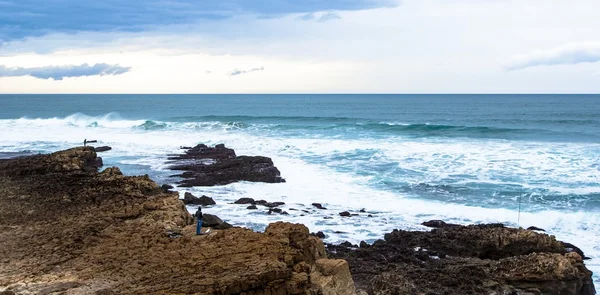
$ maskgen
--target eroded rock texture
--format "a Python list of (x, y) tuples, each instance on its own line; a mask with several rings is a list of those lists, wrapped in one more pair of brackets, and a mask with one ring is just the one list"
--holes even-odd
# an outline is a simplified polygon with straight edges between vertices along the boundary
[(0, 292), (20, 294), (312, 294), (354, 294), (354, 288), (346, 261), (326, 260), (324, 246), (318, 238), (310, 236), (307, 228), (303, 225), (284, 223), (271, 224), (264, 233), (257, 233), (247, 229), (235, 228), (198, 236), (194, 235), (194, 221), (176, 194), (163, 190), (146, 176), (124, 177), (118, 168), (109, 168), (98, 174), (95, 167), (96, 154), (91, 147), (72, 149), (51, 154), (0, 161)]
[(356, 286), (368, 293), (377, 295), (390, 294), (511, 294), (529, 295), (554, 294), (591, 295), (595, 293), (590, 271), (586, 268), (580, 255), (575, 252), (567, 252), (563, 244), (551, 236), (521, 229), (506, 228), (499, 224), (463, 226), (456, 225), (442, 226), (429, 232), (413, 232), (396, 230), (386, 235), (384, 240), (376, 241), (373, 245), (357, 247), (351, 245), (327, 246), (331, 257), (348, 260)]

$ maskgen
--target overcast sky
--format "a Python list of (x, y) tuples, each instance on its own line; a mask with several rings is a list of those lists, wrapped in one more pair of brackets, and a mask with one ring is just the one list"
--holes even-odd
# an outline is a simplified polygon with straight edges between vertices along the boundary
[(157, 0), (135, 1), (111, 0), (0, 0), (0, 93), (600, 93), (600, 1), (594, 0), (262, 0)]

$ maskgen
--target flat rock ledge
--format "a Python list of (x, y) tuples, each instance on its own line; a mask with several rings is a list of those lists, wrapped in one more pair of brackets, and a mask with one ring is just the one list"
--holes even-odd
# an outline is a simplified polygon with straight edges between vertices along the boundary
[(324, 244), (316, 237), (311, 236), (304, 225), (279, 222), (269, 225), (263, 234), (240, 228), (214, 230), (209, 234), (195, 236), (194, 220), (176, 193), (162, 189), (147, 176), (125, 177), (115, 166), (98, 173), (95, 165), (96, 153), (92, 147), (82, 147), (50, 154), (0, 161), (0, 293), (5, 294), (272, 294), (333, 294), (356, 295), (348, 264), (343, 260), (326, 259)]
[(556, 295), (591, 295), (596, 294), (592, 279), (592, 272), (585, 267), (582, 256), (552, 236), (523, 229), (507, 228), (500, 224), (478, 225), (465, 226), (446, 224), (440, 221), (425, 222), (438, 228), (425, 232), (395, 230), (371, 245), (363, 242), (358, 246), (346, 242), (340, 245), (328, 245), (327, 249), (330, 257), (348, 261), (357, 288), (369, 294), (379, 295), (388, 294), (483, 294)]
[(207, 186), (224, 185), (235, 182), (243, 181), (273, 183), (280, 183), (286, 181), (280, 176), (280, 172), (274, 165), (272, 160), (268, 157), (256, 156), (236, 156), (235, 151), (220, 144), (213, 147), (209, 147), (203, 144), (199, 144), (194, 147), (181, 147), (186, 151), (182, 154), (178, 155), (172, 155), (168, 157), (169, 170), (185, 172), (171, 176), (183, 178), (183, 180), (178, 183), (180, 187)]

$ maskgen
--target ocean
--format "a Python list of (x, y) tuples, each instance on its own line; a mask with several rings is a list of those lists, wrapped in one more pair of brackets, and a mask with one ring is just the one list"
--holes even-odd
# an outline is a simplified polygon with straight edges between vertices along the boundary
[[(595, 274), (600, 274), (600, 95), (308, 95), (0, 95), (0, 157), (49, 152), (81, 145), (85, 139), (98, 141), (98, 145), (109, 145), (114, 149), (101, 154), (106, 166), (117, 165), (127, 175), (147, 174), (160, 184), (175, 182), (165, 164), (167, 155), (181, 152), (180, 147), (204, 143), (210, 145), (221, 143), (234, 149), (238, 155), (259, 155), (271, 157), (287, 182), (281, 184), (237, 183), (226, 186), (182, 189), (181, 194), (185, 192), (213, 197), (218, 204), (202, 211), (218, 215), (231, 224), (261, 230), (269, 223), (280, 220), (303, 223), (313, 232), (322, 231), (327, 235), (326, 242), (372, 242), (393, 229), (425, 230), (421, 222), (433, 219), (462, 224), (500, 222), (512, 226), (538, 226), (560, 239), (578, 245), (591, 259), (585, 263)], [(284, 208), (290, 215), (273, 215), (246, 210), (245, 206), (230, 204), (242, 197), (286, 202)], [(336, 214), (344, 210), (357, 211), (363, 208), (374, 217), (343, 218)], [(328, 210), (302, 216), (302, 208), (314, 202), (322, 203)]]

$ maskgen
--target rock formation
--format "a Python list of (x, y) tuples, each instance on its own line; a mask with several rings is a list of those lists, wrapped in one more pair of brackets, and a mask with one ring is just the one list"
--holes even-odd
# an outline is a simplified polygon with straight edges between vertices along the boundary
[(359, 247), (347, 243), (337, 246), (329, 245), (328, 250), (331, 257), (347, 260), (358, 288), (365, 290), (369, 294), (515, 294), (556, 294), (591, 295), (595, 293), (590, 271), (586, 268), (580, 255), (575, 252), (568, 252), (564, 245), (552, 236), (521, 229), (506, 228), (498, 224), (465, 226), (454, 225), (436, 221), (427, 223), (439, 227), (429, 232), (414, 232), (395, 230), (371, 245), (364, 243)]
[(197, 205), (204, 206), (215, 205), (216, 203), (212, 198), (205, 196), (197, 197), (192, 194), (188, 192), (187, 192), (183, 194), (185, 195), (183, 200), (184, 204), (189, 205)]
[(324, 246), (318, 238), (310, 236), (307, 228), (303, 225), (284, 223), (271, 224), (264, 233), (257, 233), (248, 229), (236, 228), (214, 231), (207, 235), (194, 236), (194, 221), (177, 194), (161, 188), (146, 176), (129, 177), (122, 175), (118, 168), (108, 168), (99, 173), (95, 165), (96, 155), (92, 146), (43, 155), (0, 161), (0, 292), (20, 294), (256, 294), (356, 294), (346, 261), (326, 259)]
[(185, 171), (183, 173), (172, 176), (184, 178), (178, 185), (182, 187), (223, 185), (240, 181), (275, 183), (286, 182), (280, 175), (280, 172), (274, 165), (270, 158), (258, 156), (236, 156), (234, 150), (227, 148), (222, 144), (216, 145), (215, 148), (200, 144), (192, 148), (187, 149), (184, 154), (172, 156), (168, 158), (170, 165), (169, 170)]

